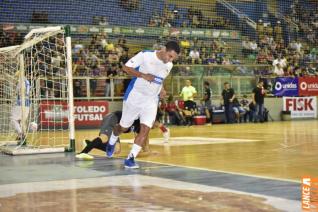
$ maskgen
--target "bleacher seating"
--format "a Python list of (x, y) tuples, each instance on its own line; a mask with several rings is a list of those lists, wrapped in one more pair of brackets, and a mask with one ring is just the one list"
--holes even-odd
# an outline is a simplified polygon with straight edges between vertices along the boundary
[(115, 25), (137, 25), (144, 26), (148, 24), (144, 20), (149, 20), (153, 13), (153, 11), (162, 11), (164, 4), (164, 0), (159, 0), (154, 2), (150, 0), (140, 0), (140, 9), (128, 11), (119, 5), (119, 1), (106, 0), (104, 1), (93, 0), (87, 1), (41, 1), (40, 5), (38, 0), (16, 0), (14, 1), (1, 1), (1, 9), (0, 18), (1, 22), (7, 22), (26, 23), (31, 21), (33, 12), (45, 11), (48, 15), (48, 20), (50, 23), (65, 24), (92, 24), (93, 16), (105, 16), (110, 24)]

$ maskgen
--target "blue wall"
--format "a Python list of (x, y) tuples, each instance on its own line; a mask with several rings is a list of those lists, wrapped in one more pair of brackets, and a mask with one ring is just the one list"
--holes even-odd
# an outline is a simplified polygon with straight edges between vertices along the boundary
[(55, 23), (64, 24), (68, 23), (79, 24), (91, 24), (92, 22), (93, 16), (106, 16), (111, 24), (118, 25), (140, 25), (144, 26), (148, 24), (150, 18), (155, 10), (160, 11), (163, 9), (164, 4), (164, 0), (158, 0), (154, 1), (150, 0), (140, 0), (140, 6), (139, 10), (130, 12), (122, 8), (119, 4), (119, 0), (93, 0), (85, 1), (63, 0), (49, 0), (45, 1), (33, 0), (9, 0), (5, 1), (0, 1), (0, 22), (30, 22), (33, 11), (47, 11), (50, 23)]

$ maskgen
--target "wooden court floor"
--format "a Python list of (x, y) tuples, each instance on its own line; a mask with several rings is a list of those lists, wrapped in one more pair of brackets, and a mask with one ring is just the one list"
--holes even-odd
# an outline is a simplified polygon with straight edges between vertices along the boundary
[[(123, 160), (127, 155), (133, 140), (133, 134), (126, 134), (121, 137), (123, 151), (113, 159), (106, 158), (104, 152), (95, 149), (92, 154), (96, 156), (94, 161), (77, 160), (72, 153), (61, 153), (14, 156), (0, 154), (0, 211), (109, 211), (113, 212), (122, 211), (253, 211), (301, 211), (301, 176), (308, 176), (316, 178), (318, 174), (317, 164), (318, 158), (318, 121), (275, 122), (260, 124), (242, 124), (182, 127), (170, 127), (171, 133), (171, 140), (165, 145), (159, 129), (152, 129), (150, 137), (150, 143), (151, 153), (141, 153), (137, 159), (141, 167), (137, 170), (123, 169)], [(77, 151), (81, 151), (83, 138), (92, 139), (98, 135), (99, 130), (76, 130), (76, 141)]]
[[(181, 166), (205, 170), (209, 170), (246, 175), (300, 182), (302, 176), (307, 176), (318, 177), (318, 120), (309, 120), (307, 121), (273, 122), (258, 124), (244, 124), (218, 125), (182, 127), (170, 126), (171, 134), (171, 141), (167, 144), (160, 145), (160, 141), (155, 143), (161, 136), (159, 129), (152, 129), (150, 137), (150, 142), (151, 154), (140, 153), (137, 161), (155, 162), (161, 164)], [(98, 135), (98, 130), (76, 130), (77, 152), (82, 148), (80, 141), (86, 138), (91, 139)], [(126, 157), (130, 149), (131, 144), (122, 142), (122, 152), (115, 157)], [(126, 134), (120, 137), (124, 140), (133, 138), (133, 134)], [(92, 153), (96, 155), (104, 155), (104, 153), (97, 150)], [(187, 137), (184, 142), (177, 137)], [(200, 139), (206, 141), (202, 143)], [(188, 141), (192, 145), (187, 145)]]

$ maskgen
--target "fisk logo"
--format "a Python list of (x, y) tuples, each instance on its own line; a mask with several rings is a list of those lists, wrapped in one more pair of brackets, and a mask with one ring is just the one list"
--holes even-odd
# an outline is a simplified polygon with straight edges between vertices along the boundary
[(312, 111), (314, 110), (313, 103), (313, 99), (305, 98), (289, 98), (285, 100), (286, 102), (286, 107), (287, 111)]

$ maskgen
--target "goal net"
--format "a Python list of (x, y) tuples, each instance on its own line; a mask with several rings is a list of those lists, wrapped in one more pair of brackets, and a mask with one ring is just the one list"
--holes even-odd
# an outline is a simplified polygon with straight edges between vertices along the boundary
[(66, 33), (63, 27), (48, 27), (31, 30), (25, 37), (24, 41), (21, 45), (3, 48), (0, 49), (0, 95), (1, 99), (0, 106), (0, 143), (2, 152), (15, 155), (20, 154), (26, 154), (56, 152), (64, 151), (67, 146), (70, 149), (74, 148), (74, 136), (73, 105), (73, 100), (70, 46), (70, 38), (66, 37)]

